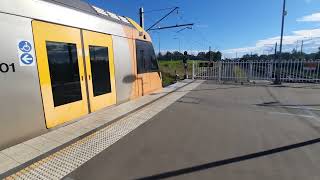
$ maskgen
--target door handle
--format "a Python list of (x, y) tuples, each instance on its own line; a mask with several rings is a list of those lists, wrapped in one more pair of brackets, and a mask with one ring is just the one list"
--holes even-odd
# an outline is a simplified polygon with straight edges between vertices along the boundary
[(88, 76), (89, 80), (91, 80), (91, 75)]
[(81, 81), (85, 80), (84, 79), (83, 75), (82, 77), (81, 75)]

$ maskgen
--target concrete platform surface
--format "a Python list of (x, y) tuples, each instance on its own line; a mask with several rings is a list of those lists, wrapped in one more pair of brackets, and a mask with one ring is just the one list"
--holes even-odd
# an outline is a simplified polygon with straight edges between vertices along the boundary
[(261, 85), (255, 86), (220, 85), (207, 81), (161, 112), (142, 126), (112, 146), (101, 153), (67, 176), (66, 179), (160, 179), (164, 178), (173, 179), (192, 179), (261, 180), (320, 180), (320, 120), (320, 86), (312, 85), (290, 84), (279, 87)]
[[(68, 180), (97, 179), (113, 179), (117, 180), (126, 179), (204, 179), (253, 180), (257, 179), (266, 180), (274, 179), (289, 180), (320, 180), (320, 85), (306, 84), (286, 84), (278, 87), (264, 84), (248, 85), (217, 84), (211, 81), (196, 81), (166, 96), (104, 128), (37, 162), (10, 176), (15, 179), (64, 179)], [(4, 158), (0, 153), (0, 158)]]

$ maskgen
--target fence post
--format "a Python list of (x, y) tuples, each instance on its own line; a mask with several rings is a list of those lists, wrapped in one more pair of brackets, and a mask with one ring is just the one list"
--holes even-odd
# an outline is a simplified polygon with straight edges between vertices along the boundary
[(270, 61), (268, 62), (269, 66), (268, 64), (269, 68), (269, 74), (268, 72), (269, 76), (270, 77), (268, 77), (271, 82), (273, 79), (272, 80), (273, 76), (272, 78), (273, 74), (273, 59), (270, 63)]
[(252, 81), (253, 77), (253, 64), (251, 60), (250, 62), (250, 66), (249, 69), (250, 67), (249, 72), (249, 83), (251, 79)]
[(219, 82), (221, 82), (222, 70), (222, 63), (220, 60), (218, 64), (219, 68), (219, 73), (218, 78)]
[(195, 78), (195, 64), (193, 60), (192, 62), (192, 80), (196, 79)]

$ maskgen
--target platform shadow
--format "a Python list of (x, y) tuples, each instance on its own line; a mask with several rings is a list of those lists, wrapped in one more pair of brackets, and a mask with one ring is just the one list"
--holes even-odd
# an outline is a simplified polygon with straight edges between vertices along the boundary
[(309, 107), (320, 106), (320, 104), (283, 104), (277, 101), (273, 102), (267, 102), (260, 104), (256, 104), (256, 106), (274, 107)]
[(162, 173), (145, 177), (142, 177), (135, 180), (146, 180), (163, 179), (170, 178), (186, 174), (195, 173), (193, 172), (203, 171), (205, 170), (227, 165), (239, 162), (257, 158), (274, 154), (299, 148), (315, 144), (320, 143), (320, 138), (319, 138), (307, 141), (280, 147), (263, 151), (258, 152), (241, 156), (231, 158), (212, 162), (195, 166), (176, 170)]
[(299, 86), (295, 86), (292, 84), (300, 84), (298, 83), (293, 83), (291, 84), (287, 82), (283, 82), (285, 83), (281, 85), (274, 85), (274, 84), (270, 82), (271, 83), (242, 83), (230, 82), (226, 81), (224, 82), (220, 82), (212, 80), (207, 80), (202, 84), (207, 84), (212, 85), (210, 84), (219, 85), (238, 85), (244, 87), (267, 87), (280, 88), (284, 88), (301, 89), (320, 89), (320, 84), (318, 83), (309, 83), (304, 85), (302, 84)]

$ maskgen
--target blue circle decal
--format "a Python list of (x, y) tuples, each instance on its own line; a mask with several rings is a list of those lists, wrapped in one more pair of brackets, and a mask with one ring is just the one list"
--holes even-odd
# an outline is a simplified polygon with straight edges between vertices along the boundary
[(33, 56), (31, 54), (25, 53), (21, 55), (20, 59), (23, 64), (28, 65), (32, 64), (33, 62)]
[(32, 46), (31, 43), (30, 43), (27, 41), (22, 41), (20, 42), (19, 43), (19, 49), (23, 52), (27, 53), (31, 51), (32, 50)]

